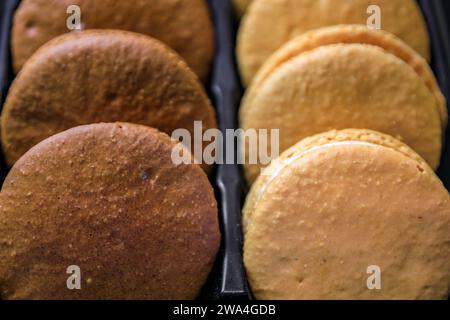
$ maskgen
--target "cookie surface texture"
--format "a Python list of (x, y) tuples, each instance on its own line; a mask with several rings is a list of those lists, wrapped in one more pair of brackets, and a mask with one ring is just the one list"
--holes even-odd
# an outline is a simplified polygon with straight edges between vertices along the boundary
[(204, 130), (216, 127), (215, 112), (205, 92), (197, 78), (183, 61), (170, 49), (159, 41), (146, 36), (124, 31), (102, 30), (89, 30), (83, 32), (67, 34), (53, 40), (40, 49), (27, 63), (12, 84), (6, 100), (2, 114), (2, 144), (8, 164), (12, 165), (22, 155), (34, 145), (50, 136), (76, 126), (101, 122), (113, 122), (120, 121), (141, 124), (153, 127), (170, 135), (177, 129), (186, 129), (194, 133), (194, 121), (202, 121)]
[[(448, 192), (431, 169), (405, 146), (380, 137), (383, 144), (376, 143), (376, 133), (363, 133), (361, 141), (353, 134), (353, 141), (324, 135), (290, 150), (288, 154), (282, 156), (287, 160), (271, 171), (273, 175), (263, 184), (257, 184), (253, 187), (261, 187), (258, 197), (245, 205), (250, 213), (245, 234), (244, 259), (248, 277), (254, 296), (261, 299), (448, 299), (450, 284), (450, 198)], [(374, 274), (377, 269), (381, 286), (379, 290), (375, 290), (369, 277)]]
[[(171, 151), (175, 143), (166, 135), (154, 129), (134, 124), (118, 123), (80, 126), (51, 137), (34, 147), (15, 164), (4, 182), (0, 196), (0, 298), (5, 300), (16, 299), (38, 300), (69, 299), (193, 299), (197, 297), (211, 270), (220, 241), (217, 207), (212, 188), (204, 172), (197, 165), (174, 165), (171, 160)], [(67, 270), (71, 266), (78, 266), (81, 273), (81, 290), (69, 290), (67, 283), (73, 283)]]
[(12, 32), (12, 50), (14, 66), (17, 73), (36, 50), (50, 40), (70, 31), (67, 26), (67, 21), (70, 17), (67, 11), (69, 7), (75, 5), (80, 8), (81, 18), (81, 29), (116, 29), (130, 31), (145, 34), (161, 40), (181, 55), (188, 64), (203, 81), (208, 77), (214, 51), (214, 35), (213, 28), (205, 0), (139, 0), (127, 1), (105, 0), (58, 0), (54, 1), (42, 0), (22, 0), (15, 14)]
[(237, 53), (243, 83), (248, 86), (258, 70), (268, 57), (285, 43), (291, 39), (313, 29), (340, 24), (362, 24), (366, 25), (369, 18), (368, 9), (376, 5), (381, 9), (381, 29), (391, 32), (407, 43), (426, 59), (429, 60), (430, 54), (429, 44), (430, 40), (424, 19), (415, 0), (356, 0), (352, 1), (342, 0), (327, 0), (323, 1), (307, 0), (254, 0), (243, 20), (239, 31)]

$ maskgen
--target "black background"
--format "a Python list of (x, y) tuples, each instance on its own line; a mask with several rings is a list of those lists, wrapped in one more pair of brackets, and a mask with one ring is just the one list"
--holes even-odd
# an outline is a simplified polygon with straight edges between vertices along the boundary
[[(447, 17), (447, 22), (450, 28), (450, 1), (448, 0), (441, 0), (444, 4), (445, 8), (445, 12)], [(429, 0), (432, 1), (434, 0)], [(449, 58), (450, 60), (450, 57)]]

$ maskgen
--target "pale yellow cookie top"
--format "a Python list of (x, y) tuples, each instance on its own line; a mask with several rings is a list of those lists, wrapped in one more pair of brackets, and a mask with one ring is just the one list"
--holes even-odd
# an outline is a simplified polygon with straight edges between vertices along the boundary
[(312, 0), (254, 0), (244, 16), (239, 32), (238, 38), (237, 55), (244, 85), (248, 85), (267, 58), (285, 43), (291, 39), (300, 35), (307, 31), (321, 27), (342, 24), (366, 24), (370, 15), (366, 12), (370, 5), (378, 5), (381, 10), (381, 28), (394, 34), (406, 42), (426, 59), (429, 60), (429, 38), (424, 19), (415, 0), (324, 0), (320, 1)]
[(444, 129), (447, 125), (448, 117), (446, 104), (446, 100), (440, 89), (436, 79), (426, 60), (403, 41), (394, 35), (386, 31), (369, 29), (364, 25), (338, 25), (336, 26), (325, 27), (309, 31), (304, 34), (289, 41), (273, 54), (262, 66), (249, 87), (248, 92), (251, 92), (253, 87), (257, 89), (260, 82), (267, 78), (274, 70), (284, 63), (304, 52), (326, 45), (342, 43), (350, 44), (355, 43), (368, 44), (378, 46), (401, 59), (410, 65), (423, 80), (431, 91), (435, 95)]
[(277, 158), (260, 174), (255, 182), (252, 186), (246, 200), (242, 215), (243, 229), (245, 234), (248, 224), (250, 223), (251, 217), (257, 202), (261, 197), (270, 182), (275, 179), (278, 173), (286, 166), (290, 164), (291, 159), (295, 159), (311, 149), (332, 143), (341, 142), (351, 142), (353, 141), (370, 143), (393, 149), (412, 159), (416, 160), (420, 167), (433, 173), (433, 171), (419, 155), (404, 143), (388, 135), (378, 132), (366, 129), (346, 129), (342, 130), (334, 130), (318, 134), (304, 139), (284, 152)]
[[(242, 103), (240, 111), (240, 124), (243, 129), (279, 129), (280, 139), (279, 147), (282, 152), (304, 138), (312, 135), (334, 129), (357, 128), (366, 128), (389, 134), (405, 142), (423, 157), (434, 170), (439, 164), (442, 144), (441, 137), (442, 133), (441, 122), (435, 98), (423, 81), (409, 65), (395, 56), (376, 46), (360, 44), (337, 44), (324, 46), (303, 53), (284, 63), (274, 71)], [(247, 164), (244, 169), (248, 180), (251, 184), (260, 172), (260, 166)]]
[[(450, 200), (448, 192), (433, 172), (408, 155), (393, 148), (363, 141), (338, 141), (316, 146), (291, 159), (268, 185), (255, 206), (245, 235), (244, 260), (248, 278), (254, 295), (258, 299), (447, 299), (450, 286)], [(367, 268), (374, 265), (381, 268), (381, 290), (369, 290), (367, 286)]]

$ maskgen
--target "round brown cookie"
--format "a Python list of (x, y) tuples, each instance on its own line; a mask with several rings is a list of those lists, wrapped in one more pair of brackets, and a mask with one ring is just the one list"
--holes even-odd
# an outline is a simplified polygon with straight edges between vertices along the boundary
[(118, 29), (136, 32), (149, 35), (162, 41), (171, 47), (181, 55), (202, 80), (206, 80), (208, 75), (213, 56), (214, 48), (213, 29), (205, 0), (140, 0), (128, 1), (106, 0), (22, 0), (18, 8), (14, 19), (12, 35), (12, 48), (14, 67), (17, 72), (37, 49), (51, 39), (69, 31), (66, 23), (69, 16), (66, 9), (73, 4), (81, 8), (81, 23), (82, 29)]
[(321, 27), (342, 24), (366, 24), (369, 17), (367, 11), (370, 5), (378, 5), (381, 10), (381, 28), (394, 34), (406, 42), (426, 59), (429, 60), (429, 38), (424, 19), (415, 0), (327, 0), (323, 1), (305, 0), (254, 0), (248, 9), (239, 30), (237, 52), (240, 70), (244, 84), (248, 85), (267, 58), (285, 43), (291, 39), (300, 35), (307, 31)]
[(393, 35), (385, 31), (379, 30), (371, 30), (363, 25), (339, 25), (335, 26), (321, 28), (309, 31), (298, 37), (291, 40), (278, 50), (269, 58), (265, 62), (256, 75), (250, 87), (258, 87), (259, 83), (263, 81), (277, 68), (284, 63), (301, 54), (321, 46), (342, 43), (350, 44), (355, 43), (368, 44), (378, 46), (401, 59), (410, 65), (423, 80), (435, 96), (441, 117), (443, 128), (446, 128), (448, 119), (446, 100), (440, 89), (436, 79), (426, 60), (400, 39)]
[(33, 146), (47, 137), (75, 126), (89, 123), (123, 121), (151, 126), (169, 134), (180, 128), (185, 128), (194, 133), (194, 121), (202, 121), (204, 130), (216, 127), (215, 113), (202, 87), (197, 78), (176, 54), (162, 43), (147, 36), (124, 31), (102, 30), (90, 30), (77, 33), (70, 33), (54, 39), (40, 49), (26, 64), (11, 86), (2, 114), (2, 142), (8, 164), (12, 165), (17, 159)]
[[(244, 259), (248, 277), (253, 293), (257, 299), (447, 299), (450, 290), (450, 198), (448, 192), (430, 168), (398, 141), (401, 151), (395, 148), (396, 143), (390, 138), (389, 146), (385, 146), (386, 138), (380, 135), (381, 144), (377, 143), (376, 133), (370, 132), (371, 138), (334, 139), (329, 135), (315, 137), (311, 142), (292, 148), (287, 155), (281, 155), (287, 160), (280, 164), (274, 163), (273, 174), (266, 183), (258, 199), (247, 208), (251, 213), (245, 236)], [(381, 272), (381, 290), (369, 290), (368, 285), (372, 273), (368, 272), (372, 266), (379, 267)]]
[(400, 141), (388, 135), (366, 129), (346, 129), (342, 130), (334, 130), (308, 137), (302, 140), (281, 154), (278, 158), (274, 159), (269, 167), (265, 168), (263, 172), (259, 175), (247, 196), (244, 208), (242, 214), (243, 229), (245, 234), (253, 212), (257, 202), (264, 192), (267, 186), (283, 166), (289, 164), (290, 159), (295, 158), (300, 154), (317, 147), (335, 142), (354, 141), (365, 142), (379, 145), (384, 147), (393, 149), (420, 163), (421, 167), (431, 170), (424, 160), (408, 146)]
[[(400, 59), (379, 47), (362, 44), (338, 44), (324, 46), (305, 52), (282, 64), (247, 95), (240, 108), (240, 121), (243, 129), (279, 129), (279, 147), (282, 152), (304, 138), (319, 133), (335, 129), (356, 128), (366, 128), (389, 134), (402, 140), (417, 152), (435, 169), (439, 166), (442, 143), (442, 128), (436, 100), (424, 82), (410, 66)], [(261, 165), (246, 163), (245, 170), (247, 180), (252, 184), (260, 172)], [(269, 151), (271, 146), (269, 138)]]
[[(220, 241), (217, 207), (212, 187), (203, 171), (197, 165), (174, 165), (171, 159), (172, 148), (176, 145), (168, 136), (154, 129), (134, 124), (118, 123), (80, 126), (51, 137), (31, 149), (14, 166), (5, 181), (0, 196), (0, 299), (193, 299), (198, 295), (212, 267)], [(70, 275), (65, 272), (72, 264), (81, 268), (81, 290), (69, 290), (65, 284)]]

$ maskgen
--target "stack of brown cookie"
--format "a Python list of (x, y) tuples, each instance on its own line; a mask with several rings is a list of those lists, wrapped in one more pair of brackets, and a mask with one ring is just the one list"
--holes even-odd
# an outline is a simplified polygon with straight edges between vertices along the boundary
[[(180, 145), (168, 137), (175, 129), (186, 129), (193, 134), (195, 121), (201, 121), (205, 130), (217, 127), (215, 112), (199, 79), (205, 81), (208, 77), (213, 51), (213, 29), (204, 0), (130, 1), (47, 1), (23, 0), (17, 10), (12, 31), (12, 49), (14, 65), (18, 75), (11, 86), (3, 108), (1, 120), (1, 135), (4, 154), (11, 169), (0, 194), (0, 299), (192, 299), (197, 297), (211, 270), (220, 242), (217, 206), (211, 185), (206, 175), (212, 168), (193, 164), (177, 164), (172, 160), (173, 149), (179, 150)], [(81, 10), (81, 31), (69, 33), (66, 24), (68, 5), (77, 5)], [(78, 267), (80, 288), (70, 288), (70, 267)]]

